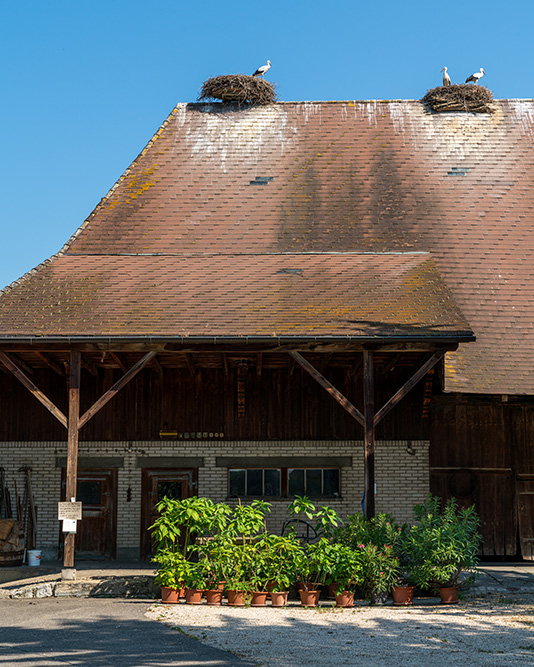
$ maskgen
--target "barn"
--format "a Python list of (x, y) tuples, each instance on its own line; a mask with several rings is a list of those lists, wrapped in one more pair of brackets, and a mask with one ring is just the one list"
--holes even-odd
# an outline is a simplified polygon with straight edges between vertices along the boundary
[[(534, 103), (530, 100), (500, 100), (490, 114), (431, 112), (418, 101), (279, 103), (260, 108), (227, 104), (178, 104), (142, 152), (58, 253), (4, 289), (0, 296), (0, 462), (9, 484), (31, 466), (37, 512), (37, 546), (72, 567), (74, 555), (103, 558), (147, 558), (154, 502), (167, 493), (180, 498), (198, 494), (233, 503), (261, 497), (272, 503), (271, 528), (279, 530), (292, 496), (304, 493), (342, 513), (389, 511), (403, 522), (428, 490), (479, 508), (486, 558), (534, 558), (534, 327), (534, 302), (531, 297), (534, 201)], [(75, 497), (84, 504), (77, 534), (61, 535), (56, 503)]]

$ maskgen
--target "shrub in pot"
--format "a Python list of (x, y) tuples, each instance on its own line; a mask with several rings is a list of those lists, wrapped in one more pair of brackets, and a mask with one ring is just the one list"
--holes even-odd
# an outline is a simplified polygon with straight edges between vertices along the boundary
[[(189, 563), (181, 552), (178, 552), (171, 548), (162, 548), (158, 552), (151, 560), (159, 565), (155, 573), (155, 583), (162, 588), (162, 598), (165, 598), (165, 602), (176, 601), (183, 596), (185, 581), (189, 578), (191, 563)], [(178, 591), (177, 595), (171, 595), (168, 590), (163, 589), (168, 589), (171, 591)]]
[(332, 580), (333, 555), (333, 546), (329, 539), (323, 537), (317, 542), (313, 544), (305, 544), (298, 559), (298, 576), (301, 586), (299, 593), (302, 605), (309, 606), (317, 604), (320, 592), (320, 587), (328, 583)]
[(482, 539), (478, 531), (479, 519), (473, 506), (460, 509), (454, 498), (450, 499), (440, 512), (440, 498), (429, 495), (423, 504), (414, 506), (414, 512), (418, 522), (410, 529), (409, 538), (414, 555), (413, 579), (418, 586), (435, 590), (442, 588), (456, 588), (460, 583), (460, 576), (465, 573), (472, 575), (461, 582), (464, 585), (472, 581), (477, 571), (479, 550)]
[(366, 598), (373, 604), (385, 604), (392, 588), (398, 579), (399, 573), (399, 560), (392, 546), (387, 544), (380, 548), (373, 544), (361, 544), (358, 546), (362, 561), (362, 587)]
[(331, 547), (329, 559), (331, 568), (330, 577), (335, 580), (337, 584), (336, 599), (336, 605), (345, 607), (353, 605), (355, 591), (363, 584), (363, 578), (362, 555), (361, 550), (353, 550), (351, 547), (337, 543), (333, 543)]

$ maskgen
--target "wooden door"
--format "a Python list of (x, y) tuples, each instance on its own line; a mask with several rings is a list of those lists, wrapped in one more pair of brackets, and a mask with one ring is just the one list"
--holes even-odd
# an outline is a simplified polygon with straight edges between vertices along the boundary
[[(75, 553), (78, 558), (101, 558), (114, 559), (116, 554), (116, 503), (117, 469), (79, 469), (77, 479), (77, 500), (82, 502), (82, 520), (78, 522), (75, 544)], [(65, 487), (66, 470), (63, 469), (62, 487)]]
[(518, 518), (521, 554), (524, 559), (530, 561), (534, 561), (534, 475), (523, 474), (517, 476), (517, 480), (516, 484), (518, 504)]
[(149, 529), (159, 515), (154, 506), (165, 497), (181, 500), (196, 495), (197, 479), (197, 469), (148, 469), (144, 468), (142, 476), (142, 502), (141, 535), (141, 559), (148, 559), (152, 553), (152, 544)]

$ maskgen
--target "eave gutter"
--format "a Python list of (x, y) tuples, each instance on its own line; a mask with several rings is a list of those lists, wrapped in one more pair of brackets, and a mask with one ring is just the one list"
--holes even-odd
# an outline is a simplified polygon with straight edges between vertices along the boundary
[(280, 344), (295, 343), (344, 343), (348, 342), (361, 343), (406, 343), (423, 342), (448, 343), (455, 344), (475, 341), (476, 337), (471, 330), (454, 334), (434, 335), (430, 334), (418, 335), (342, 336), (331, 335), (327, 336), (258, 335), (242, 336), (233, 335), (199, 336), (99, 336), (76, 335), (70, 336), (32, 336), (0, 335), (0, 343), (22, 343), (31, 345), (50, 344), (65, 344), (72, 345), (88, 343), (106, 344), (135, 343), (153, 344), (158, 345), (170, 343), (177, 344), (243, 344), (271, 343), (276, 342)]

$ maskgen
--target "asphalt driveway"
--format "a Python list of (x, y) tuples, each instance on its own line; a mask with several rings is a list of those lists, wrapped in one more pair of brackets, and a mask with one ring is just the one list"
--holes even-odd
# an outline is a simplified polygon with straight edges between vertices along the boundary
[(227, 652), (204, 645), (162, 624), (146, 619), (145, 613), (150, 604), (147, 600), (99, 599), (84, 598), (74, 599), (47, 598), (30, 600), (0, 599), (0, 666), (5, 667), (64, 667), (68, 665), (95, 667), (155, 667), (198, 666), (215, 667), (244, 666), (250, 664)]

